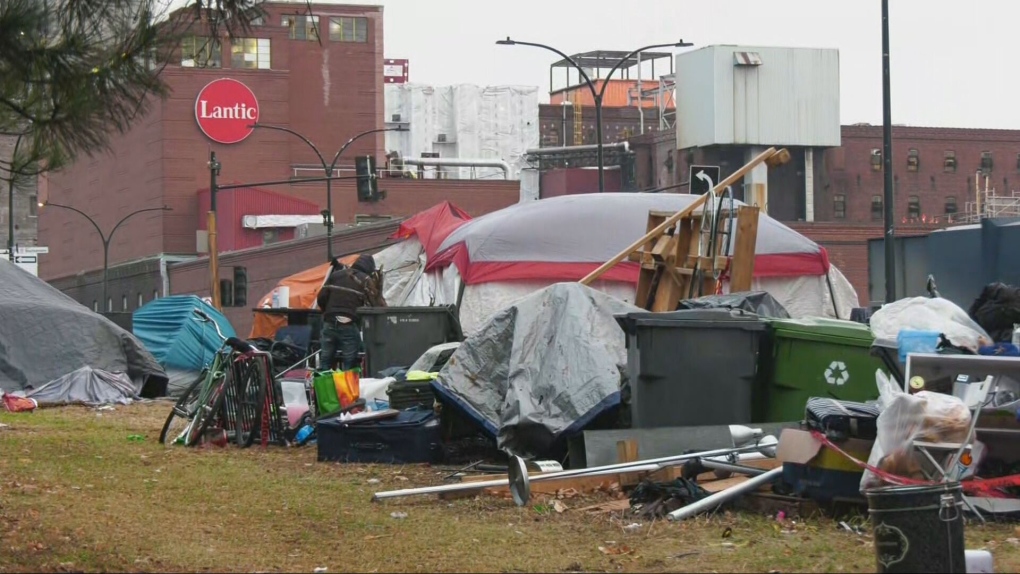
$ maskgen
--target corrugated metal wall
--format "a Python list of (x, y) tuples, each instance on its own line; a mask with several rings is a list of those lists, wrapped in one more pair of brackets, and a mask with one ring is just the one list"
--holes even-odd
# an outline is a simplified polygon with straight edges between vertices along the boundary
[[(316, 204), (281, 194), (255, 188), (246, 187), (219, 192), (217, 198), (217, 241), (219, 251), (226, 252), (261, 246), (265, 243), (264, 230), (248, 229), (243, 227), (243, 216), (248, 215), (318, 215), (320, 211)], [(202, 189), (198, 193), (199, 209), (198, 229), (206, 231), (207, 215), (210, 202), (208, 189)], [(275, 241), (282, 241), (294, 239), (296, 231), (292, 228), (281, 228), (276, 231)]]
[[(839, 50), (829, 49), (729, 46), (710, 46), (677, 56), (677, 136), (680, 149), (713, 145), (771, 145), (825, 147), (840, 146), (839, 89)], [(744, 62), (759, 59), (761, 65), (737, 65), (737, 60)]]
[[(637, 108), (637, 80), (609, 80), (609, 84), (603, 97), (603, 108), (616, 107), (632, 107)], [(594, 100), (590, 90), (586, 85), (580, 85), (553, 92), (550, 96), (550, 104), (557, 105), (564, 101), (574, 102), (576, 97), (580, 98), (582, 106), (594, 106)], [(647, 90), (656, 89), (660, 86), (658, 80), (642, 80), (642, 89)], [(652, 109), (658, 108), (655, 100), (650, 96), (645, 98), (642, 107)], [(593, 80), (596, 89), (600, 89), (606, 80)], [(674, 108), (673, 103), (668, 103), (668, 108)]]

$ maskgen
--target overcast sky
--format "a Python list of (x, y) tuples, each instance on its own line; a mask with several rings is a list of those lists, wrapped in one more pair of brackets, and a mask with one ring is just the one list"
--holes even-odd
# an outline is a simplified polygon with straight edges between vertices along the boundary
[[(699, 46), (723, 44), (837, 48), (840, 53), (842, 123), (882, 122), (881, 0), (499, 0), (378, 0), (374, 2), (350, 1), (346, 3), (384, 5), (386, 58), (409, 58), (411, 82), (433, 84), (538, 85), (544, 103), (549, 87), (549, 65), (557, 58), (551, 53), (531, 47), (495, 46), (494, 41), (507, 37), (552, 45), (569, 54), (598, 49), (630, 51), (644, 45), (684, 40)], [(1017, 101), (1020, 82), (1012, 57), (1020, 14), (1020, 0), (890, 0), (893, 123), (930, 126), (1020, 129)]]

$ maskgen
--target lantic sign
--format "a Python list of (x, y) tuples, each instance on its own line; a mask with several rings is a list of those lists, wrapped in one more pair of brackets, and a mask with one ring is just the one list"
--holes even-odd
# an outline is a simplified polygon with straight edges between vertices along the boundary
[(232, 144), (241, 142), (249, 136), (254, 129), (250, 126), (259, 120), (259, 104), (252, 90), (239, 81), (227, 78), (222, 78), (212, 81), (199, 91), (195, 106), (195, 114), (197, 123), (202, 132), (213, 141), (223, 144)]

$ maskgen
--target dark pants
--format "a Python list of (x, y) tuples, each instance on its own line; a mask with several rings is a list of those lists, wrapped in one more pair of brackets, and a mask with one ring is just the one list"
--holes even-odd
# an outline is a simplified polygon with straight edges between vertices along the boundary
[(344, 324), (336, 323), (324, 326), (321, 332), (320, 347), (321, 351), (319, 364), (321, 370), (331, 369), (336, 363), (336, 354), (339, 350), (341, 370), (345, 371), (360, 366), (358, 355), (361, 350), (362, 342), (360, 331), (357, 325), (352, 323)]

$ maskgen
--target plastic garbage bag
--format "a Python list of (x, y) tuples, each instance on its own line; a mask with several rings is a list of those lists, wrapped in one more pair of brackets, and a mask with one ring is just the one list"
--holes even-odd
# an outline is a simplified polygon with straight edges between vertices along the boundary
[(994, 342), (1010, 342), (1015, 324), (1020, 324), (1020, 288), (1015, 287), (1001, 283), (992, 283), (985, 286), (979, 296), (973, 303), (969, 310), (969, 316), (989, 333)]
[(955, 346), (966, 349), (976, 354), (981, 347), (992, 344), (992, 339), (984, 329), (979, 325), (961, 308), (947, 299), (920, 297), (899, 300), (885, 305), (871, 316), (870, 326), (877, 339), (897, 340), (900, 330), (936, 331), (942, 334)]
[(926, 477), (923, 471), (924, 457), (914, 447), (915, 441), (934, 443), (962, 443), (967, 440), (971, 421), (971, 412), (960, 398), (950, 395), (924, 391), (913, 394), (906, 393), (880, 370), (876, 370), (876, 381), (880, 394), (878, 403), (881, 411), (877, 421), (877, 438), (867, 463), (883, 473), (879, 475), (869, 470), (865, 470), (861, 483), (861, 490), (896, 484), (889, 478), (903, 478), (923, 481)]

